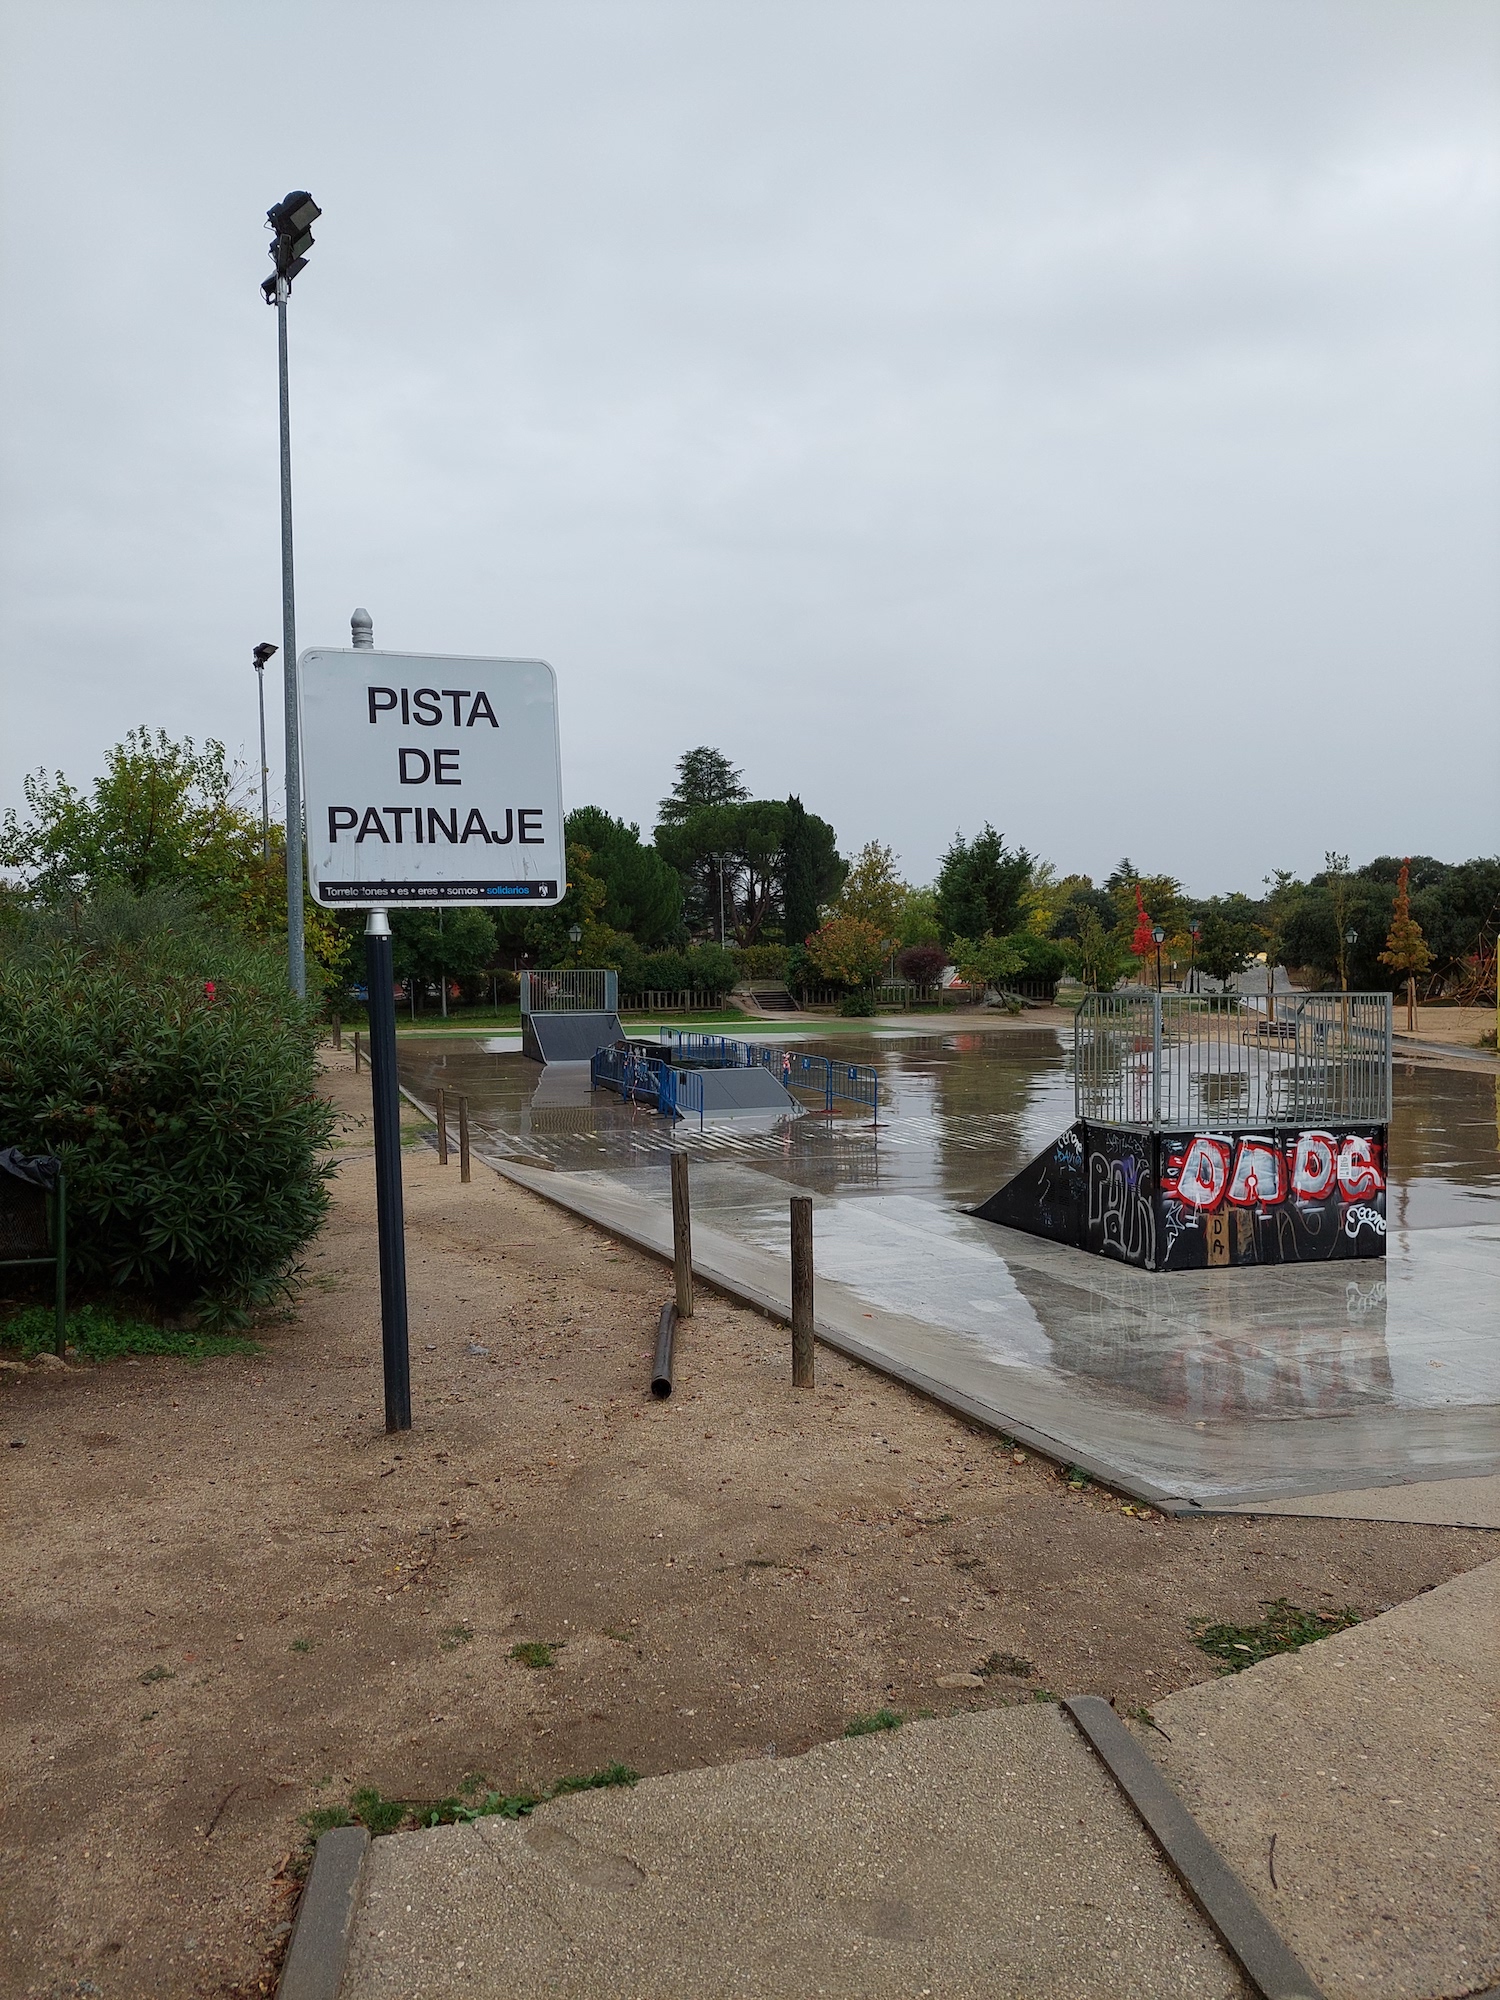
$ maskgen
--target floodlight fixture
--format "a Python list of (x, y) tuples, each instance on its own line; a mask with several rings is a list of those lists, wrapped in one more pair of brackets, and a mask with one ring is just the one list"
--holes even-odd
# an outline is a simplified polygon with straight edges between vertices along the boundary
[(307, 256), (314, 242), (310, 226), (323, 212), (306, 190), (293, 190), (267, 211), (267, 224), (274, 234), (270, 252), (276, 271), (260, 286), (269, 304), (278, 303), (307, 262)]
[(253, 661), (257, 671), (262, 671), (268, 661), (279, 649), (275, 644), (268, 642), (260, 642), (253, 650)]

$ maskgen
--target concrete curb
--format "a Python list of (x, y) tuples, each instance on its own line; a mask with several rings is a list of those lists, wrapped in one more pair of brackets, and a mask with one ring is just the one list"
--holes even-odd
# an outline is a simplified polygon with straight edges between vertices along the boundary
[(1319, 1988), (1153, 1764), (1104, 1700), (1094, 1696), (1067, 1697), (1062, 1704), (1116, 1780), (1168, 1863), (1263, 2000), (1324, 2000)]
[(342, 1983), (370, 1845), (369, 1831), (360, 1827), (343, 1827), (324, 1833), (317, 1844), (277, 1989), (277, 2000), (336, 2000)]

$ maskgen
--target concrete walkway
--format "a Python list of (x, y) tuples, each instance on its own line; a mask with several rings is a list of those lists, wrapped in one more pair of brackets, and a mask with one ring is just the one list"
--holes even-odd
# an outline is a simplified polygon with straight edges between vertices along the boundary
[(1330, 1999), (1402, 2000), (1478, 1993), (1500, 1984), (1500, 1565), (1484, 1565), (1370, 1622), (1237, 1675), (1167, 1697), (1154, 1712), (1162, 1734), (1142, 1732), (1147, 1751)]
[(341, 2000), (496, 2000), (531, 1991), (582, 2000), (812, 2000), (812, 1995), (990, 2000), (1023, 1995), (1059, 2000), (1217, 2000), (1249, 1992), (1092, 1750), (1056, 1706), (1037, 1704), (824, 1745), (803, 1756), (687, 1772), (556, 1802), (519, 1824), (494, 1819), (374, 1842)]
[[(801, 2000), (811, 1995), (1073, 2000), (1238, 1995), (1252, 1991), (1158, 1854), (1126, 1798), (1063, 1711), (1036, 1703), (821, 1746), (804, 1756), (692, 1771), (558, 1801), (518, 1824), (496, 1820), (387, 1838), (372, 1845), (340, 2000), (492, 1999), (522, 1990), (609, 2000)], [(1478, 1993), (1500, 1981), (1500, 1647), (1500, 1562), (1489, 1564), (1363, 1626), (1164, 1700), (1139, 1739), (1329, 2000), (1418, 2000)]]

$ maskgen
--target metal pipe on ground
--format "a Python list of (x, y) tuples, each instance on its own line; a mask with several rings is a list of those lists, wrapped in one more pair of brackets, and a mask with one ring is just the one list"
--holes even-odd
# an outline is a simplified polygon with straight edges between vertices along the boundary
[(650, 1387), (652, 1396), (658, 1399), (665, 1399), (671, 1396), (673, 1386), (674, 1344), (677, 1311), (675, 1302), (668, 1300), (661, 1309)]

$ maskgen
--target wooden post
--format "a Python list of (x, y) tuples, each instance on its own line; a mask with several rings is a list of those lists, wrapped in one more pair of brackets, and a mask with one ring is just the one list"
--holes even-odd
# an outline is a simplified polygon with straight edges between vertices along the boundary
[(471, 1178), (470, 1165), (470, 1144), (467, 1095), (460, 1095), (458, 1099), (460, 1164), (460, 1178), (462, 1183), (469, 1183)]
[(693, 1282), (691, 1252), (691, 1231), (688, 1162), (685, 1153), (675, 1150), (671, 1153), (671, 1182), (673, 1233), (673, 1262), (677, 1317), (684, 1321), (693, 1315)]
[(793, 1387), (811, 1389), (814, 1385), (814, 1277), (811, 1197), (791, 1197), (792, 1365)]
[(360, 1032), (356, 1030), (354, 1038), (354, 1065), (355, 1073), (359, 1073), (361, 1066), (361, 1039)]
[(448, 1161), (448, 1147), (446, 1093), (443, 1088), (438, 1088), (436, 1095), (437, 1147), (439, 1164), (446, 1165)]
[(342, 1050), (341, 1027), (341, 1017), (335, 1013), (332, 1017), (332, 1044), (335, 1050)]

